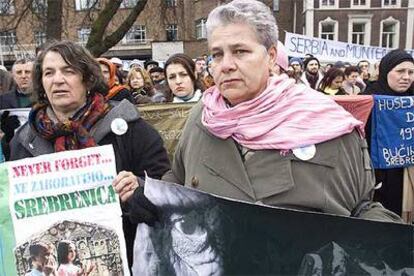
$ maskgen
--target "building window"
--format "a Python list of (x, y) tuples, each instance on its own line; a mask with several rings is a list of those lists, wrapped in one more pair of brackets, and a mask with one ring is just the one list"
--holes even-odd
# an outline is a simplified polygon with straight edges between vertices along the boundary
[(32, 11), (35, 13), (42, 14), (46, 14), (47, 12), (47, 0), (32, 0)]
[(177, 5), (177, 0), (165, 0), (166, 6), (169, 7), (176, 7)]
[(123, 0), (120, 6), (120, 8), (131, 8), (135, 7), (139, 0)]
[(324, 20), (319, 22), (319, 37), (323, 39), (333, 40), (337, 40), (338, 36), (338, 22), (329, 17)]
[(17, 42), (16, 33), (15, 31), (2, 31), (4, 32), (0, 32), (0, 44), (2, 48), (3, 51), (9, 51), (13, 49)]
[(370, 0), (352, 0), (351, 3), (351, 8), (369, 8), (370, 6)]
[(400, 0), (383, 0), (382, 3), (383, 7), (396, 7), (400, 6)]
[(99, 0), (76, 0), (75, 3), (75, 7), (77, 11), (86, 10), (90, 9), (97, 6), (99, 2)]
[(167, 26), (166, 31), (167, 41), (174, 41), (178, 40), (178, 28), (176, 24), (172, 24)]
[(348, 42), (351, 43), (362, 45), (370, 45), (371, 35), (371, 20), (373, 15), (372, 14), (360, 15), (350, 14), (352, 15), (348, 15), (349, 19), (348, 30)]
[(146, 41), (146, 26), (144, 25), (139, 25), (137, 26), (133, 26), (126, 34), (123, 40), (122, 41), (123, 44), (138, 44), (145, 43)]
[(89, 37), (91, 30), (90, 28), (83, 28), (78, 30), (78, 41), (82, 44), (86, 44), (89, 38)]
[(14, 0), (0, 0), (0, 15), (3, 15), (14, 14), (15, 11)]
[(199, 39), (205, 39), (207, 37), (206, 34), (206, 19), (200, 19), (196, 21), (196, 38)]
[(400, 22), (397, 20), (391, 17), (390, 17), (382, 21), (381, 22), (380, 47), (393, 48), (398, 48), (399, 46), (399, 32)]
[(34, 37), (35, 45), (38, 46), (39, 46), (46, 42), (46, 33), (41, 31), (37, 31), (35, 32), (34, 33)]
[(320, 0), (320, 4), (319, 7), (322, 8), (338, 8), (338, 5), (337, 0)]
[(357, 44), (364, 45), (365, 39), (365, 23), (353, 23), (352, 26), (352, 38), (351, 43)]
[(273, 0), (273, 11), (279, 11), (280, 6), (279, 3), (280, 5), (280, 0)]

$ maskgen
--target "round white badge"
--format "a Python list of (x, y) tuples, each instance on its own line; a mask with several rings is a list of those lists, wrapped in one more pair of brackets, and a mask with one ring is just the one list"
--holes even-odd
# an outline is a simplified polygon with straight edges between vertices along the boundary
[(295, 156), (301, 160), (305, 160), (304, 161), (312, 159), (315, 155), (316, 153), (316, 149), (315, 145), (311, 145), (309, 146), (293, 149), (292, 151)]
[(117, 118), (113, 120), (111, 124), (111, 128), (112, 132), (116, 134), (117, 135), (122, 135), (126, 133), (128, 129), (128, 127), (127, 123), (124, 119), (120, 118)]

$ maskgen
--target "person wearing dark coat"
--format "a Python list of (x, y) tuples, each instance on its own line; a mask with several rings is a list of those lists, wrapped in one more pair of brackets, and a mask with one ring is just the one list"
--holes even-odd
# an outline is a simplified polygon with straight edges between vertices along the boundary
[(61, 41), (50, 44), (39, 56), (35, 65), (33, 81), (33, 91), (38, 98), (30, 113), (28, 122), (19, 129), (11, 142), (11, 161), (55, 152), (80, 149), (102, 145), (113, 144), (116, 162), (117, 175), (113, 184), (115, 190), (119, 195), (123, 209), (123, 226), (127, 249), (128, 264), (132, 266), (133, 254), (133, 247), (137, 224), (130, 221), (127, 215), (129, 209), (126, 200), (138, 186), (138, 178), (145, 178), (145, 173), (150, 177), (159, 179), (170, 167), (168, 157), (161, 138), (157, 131), (142, 119), (134, 105), (125, 99), (120, 102), (106, 100), (105, 96), (109, 89), (102, 77), (99, 65), (87, 50), (81, 46), (69, 41)]
[[(382, 58), (379, 67), (379, 76), (377, 81), (366, 89), (364, 94), (373, 95), (404, 96), (414, 96), (414, 58), (406, 52), (398, 49), (390, 52)], [(403, 178), (404, 168), (395, 168), (393, 169), (375, 169), (376, 183), (381, 183), (375, 193), (374, 200), (381, 202), (385, 207), (401, 216), (402, 210), (403, 184)], [(371, 118), (369, 118), (365, 128), (367, 141), (370, 146), (371, 140)]]
[[(1, 95), (0, 96), (0, 110), (7, 109), (23, 108), (30, 107), (32, 104), (30, 87), (33, 64), (32, 60), (26, 59), (19, 59), (13, 64), (12, 71), (13, 79), (16, 85), (9, 91)], [(1, 142), (4, 154), (6, 160), (9, 160), (10, 154), (9, 144), (14, 135), (16, 129), (21, 125), (17, 116), (15, 115), (10, 115), (10, 111), (5, 111), (1, 114), (0, 121), (0, 126), (5, 135)]]

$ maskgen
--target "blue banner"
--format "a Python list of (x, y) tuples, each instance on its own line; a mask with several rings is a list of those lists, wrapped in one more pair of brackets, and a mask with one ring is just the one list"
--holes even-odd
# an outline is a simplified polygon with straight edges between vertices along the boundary
[(376, 96), (374, 98), (374, 106), (372, 114), (371, 137), (371, 156), (374, 168), (384, 169), (393, 168), (408, 167), (414, 165), (414, 97)]

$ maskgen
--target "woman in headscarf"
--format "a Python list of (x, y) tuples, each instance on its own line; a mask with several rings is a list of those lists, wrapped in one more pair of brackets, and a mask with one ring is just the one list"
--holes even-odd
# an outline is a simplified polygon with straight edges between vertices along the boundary
[[(400, 217), (371, 201), (375, 183), (365, 140), (360, 133), (363, 124), (335, 103), (333, 99), (303, 85), (298, 85), (285, 74), (271, 77), (271, 70), (277, 58), (277, 26), (271, 10), (263, 2), (248, 0), (236, 0), (216, 8), (210, 13), (206, 24), (208, 44), (212, 57), (212, 72), (216, 85), (205, 91), (201, 101), (194, 106), (176, 148), (172, 169), (163, 179), (221, 196), (249, 202), (302, 210), (379, 220), (400, 221)], [(150, 223), (156, 220), (156, 213), (150, 210), (140, 187), (136, 191), (130, 201), (135, 214), (146, 214), (144, 221)]]
[[(118, 175), (114, 181), (115, 191), (121, 191), (119, 195), (122, 202), (131, 195), (138, 184), (138, 177), (145, 178), (145, 173), (152, 178), (160, 178), (169, 168), (169, 161), (161, 138), (157, 132), (141, 118), (134, 105), (128, 101), (106, 101), (105, 96), (108, 92), (108, 87), (103, 78), (99, 65), (86, 49), (70, 41), (63, 41), (50, 44), (37, 58), (33, 74), (33, 92), (38, 98), (30, 113), (28, 122), (18, 130), (11, 143), (11, 161), (56, 152), (80, 149), (102, 145), (112, 144), (114, 148)], [(132, 249), (137, 225), (132, 223), (124, 216), (123, 224), (129, 262), (132, 263)]]
[[(413, 57), (403, 50), (396, 49), (390, 52), (382, 58), (379, 67), (379, 71), (378, 80), (366, 89), (364, 94), (398, 96), (414, 96), (414, 61)], [(396, 168), (392, 169), (375, 169), (376, 183), (381, 183), (380, 188), (375, 191), (374, 199), (382, 203), (387, 208), (398, 214), (402, 215), (402, 204), (403, 190), (404, 172), (404, 168)], [(369, 118), (366, 128), (366, 137), (369, 144), (371, 140), (371, 121)]]

